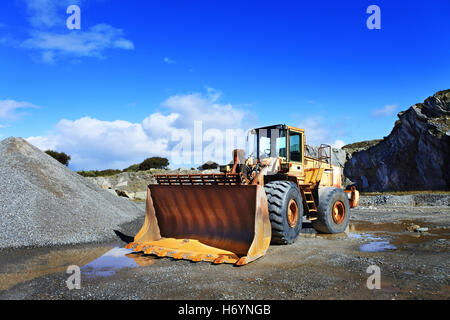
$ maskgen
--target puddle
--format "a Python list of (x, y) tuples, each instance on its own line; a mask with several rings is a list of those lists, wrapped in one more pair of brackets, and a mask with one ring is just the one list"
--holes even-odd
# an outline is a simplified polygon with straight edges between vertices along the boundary
[(381, 252), (386, 251), (395, 250), (398, 248), (387, 241), (374, 241), (376, 242), (371, 242), (364, 244), (360, 246), (360, 251), (365, 252)]
[[(360, 246), (360, 251), (365, 252), (379, 252), (397, 250), (397, 249), (406, 250), (413, 248), (413, 247), (434, 241), (440, 241), (444, 250), (450, 238), (450, 229), (437, 227), (427, 222), (414, 220), (402, 220), (392, 223), (382, 223), (356, 222), (349, 224), (348, 238), (353, 238), (371, 241)], [(418, 225), (429, 228), (427, 232), (416, 232), (408, 231), (408, 227), (414, 225)]]
[(89, 277), (93, 277), (102, 276), (102, 277), (114, 275), (118, 270), (125, 268), (134, 268), (139, 266), (132, 257), (128, 256), (134, 251), (132, 249), (128, 249), (117, 247), (113, 248), (101, 256), (85, 265), (81, 267), (81, 271), (82, 275)]
[(80, 268), (82, 275), (89, 277), (96, 277), (98, 276), (105, 277), (114, 275), (118, 270), (125, 268), (135, 268), (141, 266), (147, 266), (153, 264), (155, 260), (155, 257), (134, 252), (132, 249), (127, 249), (119, 247), (115, 247), (98, 258)]
[(16, 249), (4, 251), (0, 251), (0, 290), (6, 290), (17, 284), (50, 274), (62, 272), (66, 271), (68, 266), (73, 265), (81, 266), (81, 272), (82, 276), (93, 277), (102, 276), (102, 277), (114, 275), (119, 270), (125, 268), (133, 268), (141, 266), (147, 266), (153, 264), (156, 258), (155, 257), (133, 252), (133, 250), (110, 245), (95, 246), (89, 245), (82, 245), (77, 247), (40, 248)]
[(80, 246), (82, 247), (56, 248), (29, 248), (0, 251), (0, 290), (5, 290), (19, 283), (25, 282), (46, 275), (66, 271), (68, 266), (73, 265), (77, 265), (81, 266), (86, 264), (110, 250), (111, 246)]
[(386, 239), (382, 237), (376, 236), (370, 233), (349, 233), (347, 237), (352, 238), (367, 240), (372, 240), (371, 242), (367, 243), (364, 244), (360, 246), (360, 251), (363, 252), (379, 252), (395, 250), (397, 249), (397, 247), (389, 242), (390, 241), (381, 241)]
[(430, 223), (424, 221), (414, 220), (400, 220), (393, 223), (381, 223), (359, 222), (351, 222), (349, 226), (349, 232), (357, 233), (370, 232), (398, 233), (403, 233), (405, 232), (409, 234), (422, 234), (419, 232), (413, 232), (408, 230), (408, 227), (415, 225), (428, 228), (427, 234), (445, 235), (450, 236), (450, 229), (443, 227), (437, 227)]

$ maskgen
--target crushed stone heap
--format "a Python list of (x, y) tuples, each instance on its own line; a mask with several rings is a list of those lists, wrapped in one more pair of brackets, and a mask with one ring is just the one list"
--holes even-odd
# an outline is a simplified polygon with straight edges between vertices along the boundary
[(95, 185), (21, 138), (11, 137), (0, 141), (0, 248), (12, 247), (56, 245), (82, 243), (106, 240), (114, 237), (114, 230), (119, 229), (121, 224), (127, 223), (144, 216), (143, 208), (124, 198), (117, 197)]

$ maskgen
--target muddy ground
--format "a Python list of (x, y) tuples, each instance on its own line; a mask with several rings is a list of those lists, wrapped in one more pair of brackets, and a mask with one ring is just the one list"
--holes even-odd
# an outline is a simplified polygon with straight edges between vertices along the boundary
[[(373, 209), (361, 208), (353, 209), (348, 233), (336, 235), (317, 235), (307, 222), (296, 244), (288, 246), (271, 246), (264, 257), (243, 267), (160, 258), (133, 253), (123, 248), (124, 243), (119, 237), (114, 242), (74, 246), (0, 251), (0, 299), (390, 299), (450, 299), (450, 293), (450, 245), (450, 207), (395, 208), (380, 208)], [(70, 275), (65, 272), (69, 265), (81, 266), (81, 289), (68, 290), (66, 282)], [(366, 283), (370, 274), (365, 272), (370, 265), (379, 266), (381, 273), (381, 289), (368, 290)], [(408, 227), (415, 224), (429, 229), (424, 232), (407, 231)], [(131, 234), (139, 229), (141, 220), (123, 232)]]

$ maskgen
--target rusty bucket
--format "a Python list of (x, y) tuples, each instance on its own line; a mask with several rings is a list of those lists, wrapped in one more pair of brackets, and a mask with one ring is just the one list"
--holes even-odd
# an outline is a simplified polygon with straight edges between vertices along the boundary
[(142, 253), (196, 261), (209, 261), (215, 263), (233, 263), (237, 265), (244, 265), (264, 255), (270, 243), (271, 237), (271, 227), (268, 215), (268, 206), (264, 187), (257, 185), (149, 185), (147, 191), (146, 214), (144, 224), (132, 242), (126, 246)]

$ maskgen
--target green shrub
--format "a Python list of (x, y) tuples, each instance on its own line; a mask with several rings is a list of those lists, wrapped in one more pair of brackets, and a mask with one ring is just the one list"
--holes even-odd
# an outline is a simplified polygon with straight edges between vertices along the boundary
[(78, 171), (76, 172), (82, 176), (87, 177), (96, 177), (95, 171)]
[(97, 177), (110, 176), (124, 172), (132, 172), (143, 171), (151, 169), (165, 169), (169, 166), (169, 161), (167, 158), (157, 157), (146, 158), (141, 164), (134, 164), (122, 170), (112, 169), (101, 170), (101, 171), (96, 170), (82, 171), (78, 171), (77, 173), (85, 177)]
[(150, 169), (164, 169), (168, 167), (169, 163), (168, 159), (167, 158), (157, 157), (146, 158), (142, 163), (139, 164), (139, 171), (149, 170)]
[(71, 157), (70, 156), (63, 152), (57, 152), (52, 150), (48, 150), (44, 152), (49, 155), (64, 165), (68, 166), (69, 162), (71, 159)]
[(82, 171), (78, 171), (77, 173), (85, 177), (98, 177), (111, 176), (122, 172), (121, 170), (113, 169), (105, 169), (107, 170), (96, 171), (98, 170)]

